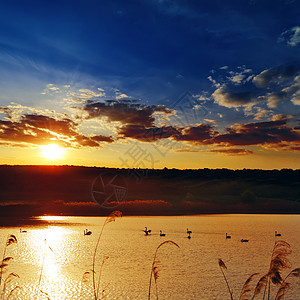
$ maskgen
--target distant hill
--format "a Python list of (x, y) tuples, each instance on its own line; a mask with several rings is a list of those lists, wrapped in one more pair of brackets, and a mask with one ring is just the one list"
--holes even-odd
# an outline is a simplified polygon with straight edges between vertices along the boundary
[(15, 166), (1, 165), (0, 170), (0, 216), (26, 217), (30, 216), (48, 214), (79, 215), (106, 215), (111, 211), (117, 209), (128, 215), (166, 215), (189, 214), (222, 213), (300, 213), (300, 170), (285, 169), (281, 170), (248, 170), (210, 169), (188, 170), (167, 169), (159, 170), (137, 169), (119, 169), (73, 166)]

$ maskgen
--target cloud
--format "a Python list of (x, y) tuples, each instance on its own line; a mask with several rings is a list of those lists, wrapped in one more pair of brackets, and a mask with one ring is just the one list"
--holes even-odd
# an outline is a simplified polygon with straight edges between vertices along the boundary
[(252, 70), (245, 67), (246, 66), (239, 67), (237, 71), (227, 71), (228, 76), (221, 76), (217, 81), (210, 75), (208, 79), (212, 82), (215, 89), (211, 96), (218, 105), (231, 108), (243, 107), (247, 109), (255, 104), (261, 104), (266, 103), (269, 108), (276, 108), (282, 102), (290, 101), (295, 105), (300, 105), (300, 66), (296, 64), (292, 65), (283, 65), (263, 70), (257, 75), (249, 75)]
[(231, 71), (229, 72), (230, 76), (226, 78), (235, 85), (239, 85), (246, 82), (248, 77), (250, 76), (247, 74), (253, 71), (251, 69), (247, 69), (243, 66), (238, 68), (242, 70), (241, 71), (235, 72)]
[(242, 148), (228, 148), (230, 149), (224, 148), (220, 149), (216, 149), (202, 150), (204, 149), (199, 150), (186, 148), (184, 149), (179, 149), (175, 151), (178, 152), (189, 152), (187, 153), (204, 152), (215, 153), (232, 156), (243, 155), (249, 155), (254, 153), (255, 152)]
[(82, 146), (97, 147), (101, 147), (100, 142), (106, 142), (110, 143), (114, 141), (111, 136), (107, 137), (99, 135), (93, 136), (87, 136), (83, 135), (78, 132), (78, 124), (67, 118), (59, 120), (43, 115), (35, 115), (32, 114), (28, 115), (23, 115), (18, 121), (6, 120), (0, 120), (0, 141), (12, 143), (12, 145), (17, 143), (21, 146), (25, 144), (38, 145), (43, 145), (55, 142), (60, 145), (66, 147), (78, 147)]
[(122, 137), (123, 138), (130, 138), (138, 140), (144, 142), (153, 142), (171, 137), (175, 137), (181, 135), (180, 130), (176, 128), (171, 126), (159, 127), (150, 127), (148, 128), (142, 125), (132, 125), (128, 124), (130, 125), (125, 125), (120, 128), (118, 132)]
[(259, 88), (265, 88), (269, 86), (271, 84), (276, 84), (278, 85), (283, 82), (292, 79), (299, 73), (300, 69), (298, 66), (289, 65), (287, 66), (280, 66), (272, 68), (267, 69), (263, 71), (259, 74), (254, 77), (253, 79), (253, 83)]
[(261, 120), (266, 118), (270, 116), (273, 112), (270, 110), (264, 109), (260, 107), (256, 107), (257, 112), (254, 115), (254, 119), (257, 120)]
[(185, 141), (194, 143), (199, 144), (204, 143), (208, 140), (210, 140), (213, 136), (217, 134), (217, 132), (213, 130), (212, 126), (209, 124), (200, 124), (196, 126), (191, 126), (181, 130), (181, 134), (173, 136), (174, 139), (178, 141)]
[(205, 144), (206, 140), (210, 140), (217, 132), (213, 130), (211, 125), (205, 124), (200, 124), (196, 126), (191, 126), (186, 128), (182, 128), (170, 126), (158, 127), (146, 127), (142, 125), (127, 125), (123, 126), (119, 129), (118, 134), (122, 136), (122, 138), (130, 138), (145, 142), (154, 142), (163, 139), (171, 138), (176, 141), (180, 141), (189, 142), (195, 144)]
[(230, 146), (237, 146), (258, 145), (262, 146), (269, 145), (274, 145), (272, 146), (280, 145), (283, 143), (289, 143), (295, 145), (300, 145), (300, 134), (292, 128), (287, 125), (287, 120), (282, 118), (281, 119), (264, 122), (243, 124), (236, 124), (232, 126), (227, 129), (227, 133), (221, 134), (213, 138), (213, 143), (225, 145)]
[(287, 87), (282, 90), (284, 92), (288, 95), (290, 95), (291, 101), (294, 105), (300, 105), (300, 75), (298, 76), (296, 76), (293, 83), (291, 85)]
[(280, 91), (278, 92), (268, 93), (264, 98), (267, 102), (267, 106), (270, 108), (276, 108), (280, 102), (282, 102), (288, 100), (288, 96), (286, 92), (282, 91)]
[(253, 154), (253, 151), (248, 150), (243, 148), (232, 148), (230, 149), (216, 149), (208, 150), (205, 152), (217, 153), (227, 155), (233, 156), (240, 155), (248, 155)]
[(140, 104), (135, 100), (124, 100), (122, 101), (108, 100), (104, 102), (96, 102), (88, 101), (82, 109), (88, 113), (88, 119), (97, 118), (101, 118), (106, 117), (110, 121), (114, 121), (119, 122), (125, 125), (140, 125), (150, 127), (154, 125), (155, 117), (152, 115), (159, 112), (165, 114), (171, 114), (173, 111), (165, 106), (161, 105), (155, 105), (149, 106)]
[(244, 106), (246, 106), (250, 104), (257, 102), (256, 101), (251, 92), (235, 92), (230, 90), (227, 86), (224, 85), (219, 88), (215, 90), (215, 91), (212, 95), (216, 103), (217, 103), (222, 106), (224, 106), (230, 108)]
[(296, 26), (292, 28), (283, 32), (278, 39), (279, 42), (284, 42), (288, 44), (288, 45), (293, 47), (297, 46), (300, 42), (300, 26)]
[(128, 95), (124, 93), (121, 93), (117, 95), (116, 97), (117, 101), (119, 99), (129, 98), (129, 96)]

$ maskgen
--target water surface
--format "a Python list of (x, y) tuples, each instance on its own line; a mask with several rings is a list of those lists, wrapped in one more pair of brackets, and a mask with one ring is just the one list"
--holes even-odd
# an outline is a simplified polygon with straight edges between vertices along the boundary
[[(230, 299), (227, 288), (218, 265), (218, 258), (222, 258), (228, 268), (226, 275), (233, 291), (234, 299), (238, 299), (240, 291), (245, 281), (252, 273), (259, 272), (261, 276), (265, 274), (269, 267), (271, 253), (276, 239), (281, 239), (290, 243), (293, 251), (290, 257), (293, 268), (300, 267), (300, 215), (207, 215), (203, 216), (142, 217), (123, 217), (105, 226), (97, 254), (96, 275), (101, 271), (100, 291), (106, 299), (147, 299), (151, 267), (156, 248), (162, 241), (171, 240), (178, 244), (180, 249), (170, 244), (163, 245), (158, 251), (157, 256), (159, 271), (157, 282), (159, 299)], [(8, 246), (6, 255), (14, 258), (9, 265), (6, 275), (13, 271), (19, 275), (17, 281), (20, 287), (10, 299), (29, 300), (50, 298), (59, 300), (70, 299), (93, 299), (92, 276), (86, 276), (86, 282), (82, 281), (84, 273), (91, 270), (95, 246), (105, 218), (101, 217), (44, 217), (43, 224), (35, 220), (22, 228), (27, 233), (20, 233), (20, 226), (0, 227), (0, 250), (3, 251), (6, 238), (10, 234), (16, 235), (19, 243)], [(300, 283), (294, 280), (290, 290), (285, 299), (298, 299), (300, 294)], [(143, 231), (145, 226), (152, 230), (150, 236), (145, 236)], [(83, 233), (87, 227), (93, 234), (85, 237)], [(151, 291), (151, 299), (155, 299), (155, 282)], [(282, 237), (275, 239), (274, 230), (281, 232)], [(187, 239), (187, 228), (192, 231), (192, 239)], [(249, 243), (240, 243), (241, 238), (249, 239)], [(225, 240), (226, 231), (233, 238)], [(159, 235), (160, 230), (167, 234), (164, 238)], [(43, 293), (37, 291), (38, 287)]]

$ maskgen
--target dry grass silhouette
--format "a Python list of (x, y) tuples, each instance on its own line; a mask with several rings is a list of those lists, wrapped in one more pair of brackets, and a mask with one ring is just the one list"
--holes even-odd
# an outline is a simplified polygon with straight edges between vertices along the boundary
[(168, 245), (173, 245), (179, 248), (179, 245), (176, 243), (170, 240), (166, 241), (165, 241), (158, 245), (158, 246), (156, 249), (154, 256), (151, 270), (149, 283), (148, 300), (149, 300), (151, 295), (151, 291), (152, 275), (153, 275), (155, 281), (156, 295), (156, 299), (158, 299), (158, 293), (157, 280), (159, 277), (159, 263), (161, 262), (156, 259), (159, 248), (165, 245), (170, 244)]
[[(267, 299), (269, 300), (271, 296), (271, 289), (277, 288), (277, 292), (274, 300), (283, 300), (285, 295), (288, 291), (291, 284), (288, 280), (292, 278), (300, 278), (300, 268), (296, 268), (289, 272), (283, 280), (282, 270), (283, 271), (292, 267), (288, 257), (292, 252), (290, 244), (281, 240), (275, 242), (272, 253), (268, 272), (259, 279), (254, 289), (253, 296), (249, 298), (252, 291), (250, 284), (258, 273), (254, 273), (248, 278), (243, 286), (239, 299), (242, 300), (254, 299), (263, 292), (263, 300)], [(227, 279), (223, 270), (226, 270), (227, 268), (224, 262), (219, 258), (219, 265), (221, 270), (228, 289), (230, 295), (230, 299), (233, 300), (233, 294), (231, 290)]]
[(107, 217), (103, 225), (100, 233), (98, 237), (94, 252), (93, 258), (92, 277), (93, 283), (93, 287), (94, 299), (97, 300), (99, 296), (100, 284), (102, 270), (105, 260), (105, 256), (100, 267), (98, 279), (98, 283), (96, 286), (96, 281), (95, 276), (96, 274), (95, 269), (96, 257), (98, 248), (101, 238), (103, 231), (103, 230), (107, 224), (108, 224), (115, 221), (116, 218), (122, 217), (122, 213), (119, 211), (114, 211)]
[(4, 280), (3, 276), (6, 272), (6, 268), (9, 264), (10, 261), (14, 258), (10, 256), (6, 256), (7, 249), (10, 245), (19, 243), (15, 235), (9, 235), (7, 238), (4, 248), (2, 260), (0, 266), (0, 287), (1, 291), (0, 294), (0, 298), (1, 300), (5, 298), (5, 294), (9, 291), (7, 290), (10, 289), (10, 291), (7, 296), (6, 299), (8, 299), (13, 295), (14, 291), (18, 289), (20, 287), (17, 285), (13, 286), (13, 284), (17, 278), (19, 278), (18, 274), (14, 273), (10, 273)]

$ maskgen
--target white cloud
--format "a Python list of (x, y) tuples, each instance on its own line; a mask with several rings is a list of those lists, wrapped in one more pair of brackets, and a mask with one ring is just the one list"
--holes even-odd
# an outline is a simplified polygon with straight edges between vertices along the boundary
[(295, 105), (300, 105), (300, 75), (298, 76), (296, 76), (294, 80), (294, 83), (288, 87), (285, 88), (281, 91), (288, 93), (286, 94), (291, 94), (291, 102)]
[(116, 98), (117, 100), (126, 98), (130, 98), (129, 97), (127, 94), (123, 93), (119, 94), (116, 96)]
[(297, 74), (300, 70), (299, 67), (298, 67), (291, 65), (289, 66), (280, 66), (264, 70), (253, 78), (253, 83), (259, 88), (267, 88), (271, 83), (278, 85), (288, 80), (292, 80)]
[(271, 110), (264, 109), (260, 107), (256, 107), (257, 111), (254, 115), (254, 119), (257, 120), (262, 120), (267, 118), (271, 116), (270, 115), (273, 113)]
[(288, 45), (293, 47), (298, 45), (300, 42), (300, 26), (296, 26), (292, 28), (283, 32), (278, 39), (279, 42), (286, 42)]
[(101, 97), (106, 96), (104, 95), (106, 94), (101, 91), (98, 92), (98, 93), (89, 89), (79, 89), (79, 93), (78, 97), (82, 99), (89, 99), (97, 97)]

